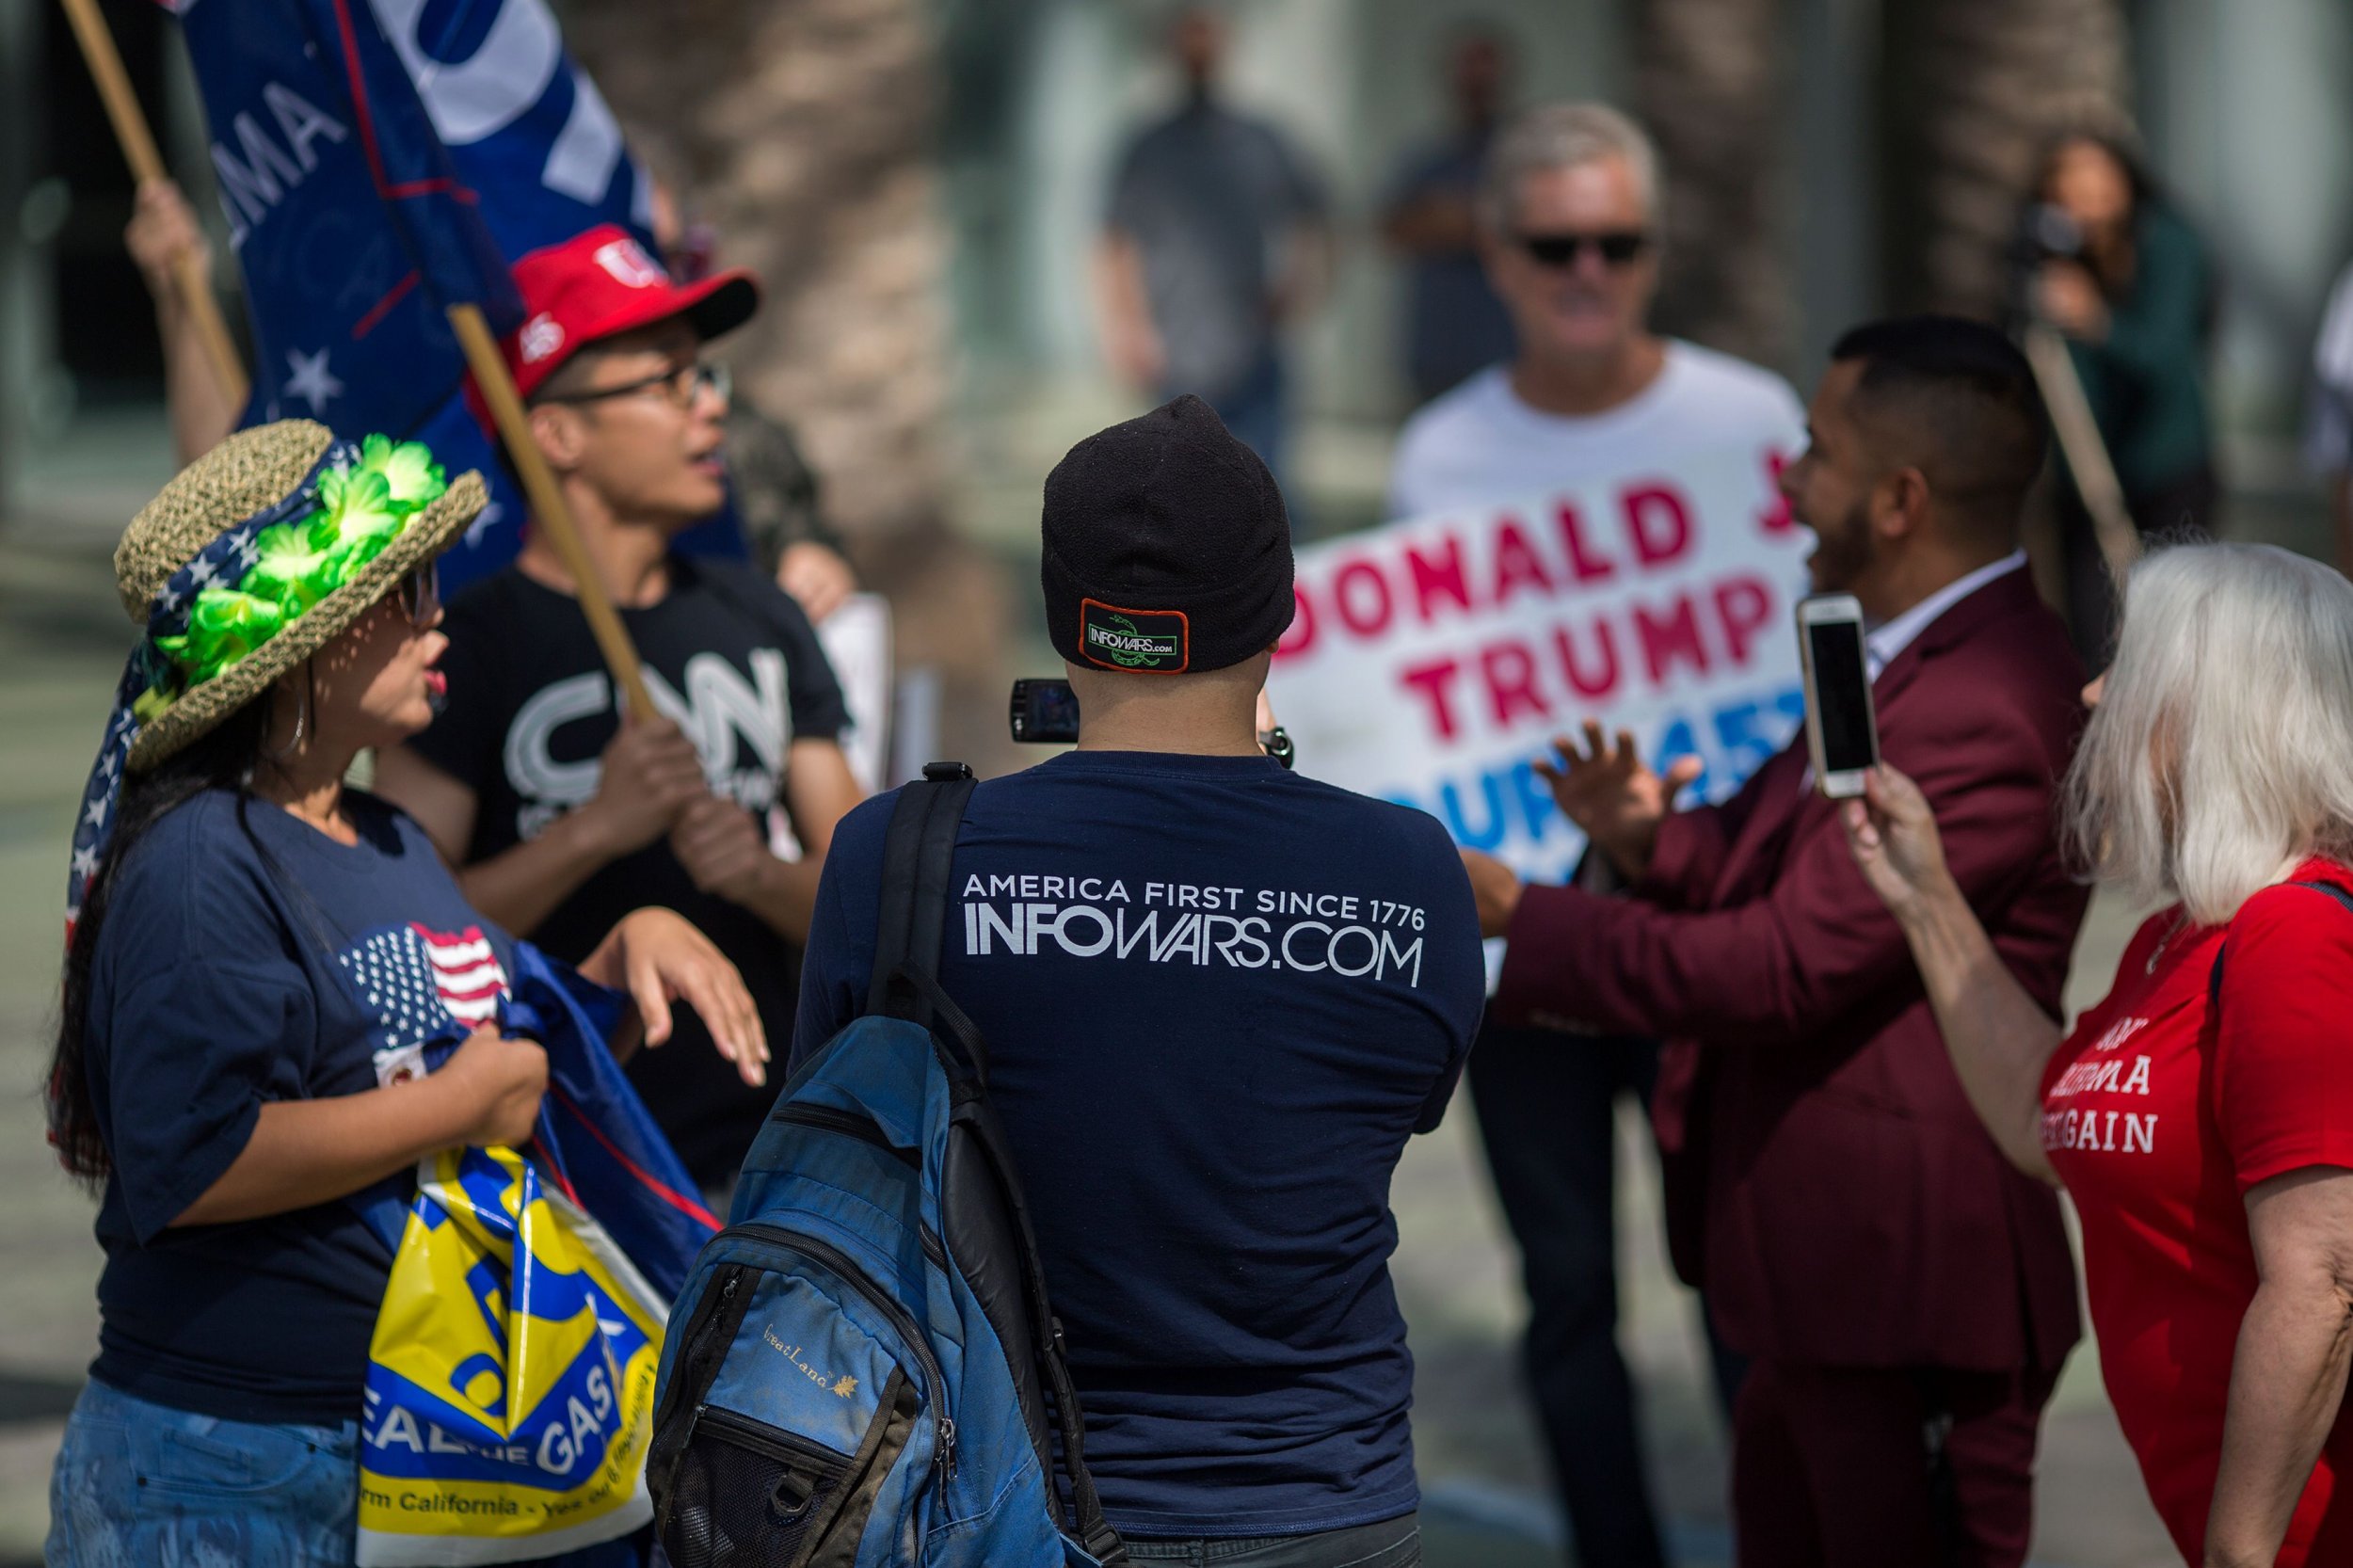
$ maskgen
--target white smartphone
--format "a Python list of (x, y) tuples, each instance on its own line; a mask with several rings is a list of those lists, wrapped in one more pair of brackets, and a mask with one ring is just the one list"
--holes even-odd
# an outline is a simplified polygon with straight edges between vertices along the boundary
[(1806, 734), (1817, 787), (1825, 797), (1843, 798), (1862, 795), (1866, 773), (1879, 760), (1875, 712), (1865, 656), (1865, 632), (1861, 606), (1853, 596), (1821, 595), (1800, 600), (1798, 611), (1804, 683)]

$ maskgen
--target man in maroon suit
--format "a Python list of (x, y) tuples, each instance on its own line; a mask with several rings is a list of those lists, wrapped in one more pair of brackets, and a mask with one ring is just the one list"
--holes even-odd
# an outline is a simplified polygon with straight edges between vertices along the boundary
[[(1969, 1110), (1899, 932), (1858, 873), (1799, 742), (1721, 807), (1672, 811), (1673, 786), (1591, 726), (1545, 769), (1560, 802), (1629, 895), (1521, 885), (1497, 862), (1466, 853), (1488, 934), (1510, 937), (1493, 1016), (1582, 1033), (1657, 1033), (1669, 1041), (1654, 1112), (1668, 1167), (1669, 1230), (1678, 1272), (1705, 1289), (1725, 1339), (1754, 1359), (1735, 1415), (1734, 1505), (1743, 1567), (2021, 1563), (2029, 1542), (2031, 1472), (2040, 1413), (2078, 1331), (2073, 1265), (2054, 1194), (2009, 1167)], [(2062, 624), (2040, 603), (2018, 546), (2018, 512), (2043, 458), (2042, 413), (2024, 358), (1992, 328), (1942, 317), (1863, 326), (1839, 342), (1809, 411), (1810, 448), (1783, 479), (1796, 513), (1818, 536), (1809, 568), (1817, 591), (1851, 593), (1863, 603), (1883, 757), (1929, 792), (1961, 882), (2014, 974), (2055, 1015), (2087, 893), (2064, 871), (2052, 802), (2079, 726), (2082, 674)]]

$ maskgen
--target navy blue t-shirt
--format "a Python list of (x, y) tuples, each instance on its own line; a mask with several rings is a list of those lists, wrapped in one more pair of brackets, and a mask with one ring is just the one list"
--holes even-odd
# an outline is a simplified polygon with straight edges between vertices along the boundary
[(232, 1420), (329, 1425), (360, 1417), (369, 1343), (392, 1257), (352, 1204), (342, 1200), (248, 1222), (167, 1228), (229, 1168), (249, 1141), (264, 1103), (352, 1095), (424, 1070), (417, 1048), (454, 1016), (470, 1024), (491, 1017), (512, 969), (509, 939), (471, 910), (424, 834), (406, 815), (358, 791), (344, 796), (360, 841), (344, 846), (276, 806), (211, 791), (166, 815), (116, 871), (92, 968), (86, 1069), (111, 1168), (95, 1229), (108, 1258), (99, 1285), (101, 1348), (92, 1374), (136, 1398)]
[[(1408, 1417), (1413, 1367), (1385, 1263), (1397, 1241), (1388, 1183), (1409, 1133), (1436, 1125), (1482, 1007), (1481, 946), (1466, 876), (1445, 832), (1431, 817), (1290, 775), (1263, 758), (1074, 751), (975, 790), (956, 856), (940, 978), (989, 1043), (992, 1096), (1016, 1159), (1087, 1416), (1087, 1453), (1112, 1523), (1137, 1536), (1243, 1536), (1306, 1532), (1393, 1518), (1417, 1506)], [(866, 802), (840, 824), (827, 857), (808, 949), (793, 1054), (808, 1055), (862, 1010), (872, 961), (881, 850), (895, 794)]]

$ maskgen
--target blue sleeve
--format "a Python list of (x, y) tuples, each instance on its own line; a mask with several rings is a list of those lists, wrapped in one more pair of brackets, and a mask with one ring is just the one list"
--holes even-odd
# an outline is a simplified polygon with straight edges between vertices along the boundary
[(1434, 819), (1426, 819), (1426, 831), (1434, 843), (1428, 910), (1430, 948), (1438, 1006), (1450, 1034), (1448, 1061), (1416, 1121), (1415, 1132), (1430, 1132), (1440, 1124), (1479, 1030), (1485, 1000), (1485, 967), (1476, 908), (1466, 872), (1450, 840)]
[(882, 841), (899, 792), (894, 791), (861, 803), (839, 823), (823, 869), (803, 960), (801, 988), (787, 1068), (788, 1075), (863, 1011), (872, 967)]
[(304, 970), (284, 950), (275, 920), (235, 872), (196, 842), (164, 825), (112, 891), (88, 1018), (87, 1072), (101, 1131), (136, 1234), (142, 1243), (152, 1240), (224, 1174), (247, 1146), (265, 1101), (306, 1097), (305, 1078), (317, 1031), (316, 1001)]

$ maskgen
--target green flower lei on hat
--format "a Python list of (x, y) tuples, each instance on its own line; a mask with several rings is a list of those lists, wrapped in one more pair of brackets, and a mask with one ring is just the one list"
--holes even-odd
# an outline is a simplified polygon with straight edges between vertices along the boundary
[(185, 632), (152, 639), (168, 668), (133, 706), (139, 722), (149, 722), (189, 688), (205, 683), (250, 654), (372, 563), (400, 533), (410, 518), (447, 492), (446, 475), (424, 443), (367, 436), (356, 462), (328, 469), (319, 478), (313, 509), (254, 536), (254, 562), (235, 584), (206, 585), (192, 600)]

